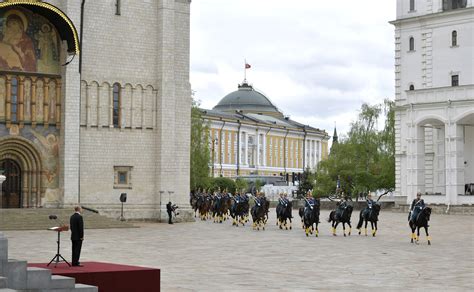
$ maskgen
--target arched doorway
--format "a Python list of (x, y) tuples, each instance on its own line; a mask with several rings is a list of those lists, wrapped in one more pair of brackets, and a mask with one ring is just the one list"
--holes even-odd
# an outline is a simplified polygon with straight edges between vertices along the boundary
[(41, 207), (41, 199), (44, 195), (45, 189), (42, 180), (42, 164), (40, 155), (32, 143), (25, 139), (20, 137), (8, 137), (4, 139), (0, 138), (0, 169), (5, 170), (6, 180), (2, 186), (2, 198), (0, 201), (2, 208), (18, 208)]
[(0, 169), (3, 170), (4, 174), (6, 178), (2, 185), (1, 201), (0, 208), (20, 208), (22, 204), (21, 191), (21, 169), (18, 163), (13, 160), (9, 159), (4, 160), (0, 161)]

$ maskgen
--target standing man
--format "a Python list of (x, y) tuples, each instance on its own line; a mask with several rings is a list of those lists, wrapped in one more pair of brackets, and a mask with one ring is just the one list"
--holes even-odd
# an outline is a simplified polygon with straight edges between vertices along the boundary
[(173, 224), (172, 219), (172, 213), (173, 209), (171, 201), (169, 201), (166, 205), (167, 213), (169, 218), (168, 223), (169, 224)]
[(75, 212), (70, 218), (71, 242), (72, 240), (72, 266), (77, 266), (81, 267), (82, 266), (79, 261), (82, 245), (84, 237), (84, 228), (83, 219), (81, 214), (82, 210), (80, 206), (77, 206), (74, 208)]

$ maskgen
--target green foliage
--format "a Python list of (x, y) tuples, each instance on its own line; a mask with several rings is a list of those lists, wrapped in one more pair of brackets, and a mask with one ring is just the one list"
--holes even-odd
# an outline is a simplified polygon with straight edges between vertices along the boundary
[(211, 181), (209, 174), (210, 153), (208, 140), (209, 134), (209, 126), (205, 124), (202, 118), (202, 115), (198, 107), (198, 103), (193, 100), (191, 112), (191, 134), (190, 157), (190, 186), (191, 190), (206, 189), (210, 187)]
[(313, 183), (315, 179), (315, 177), (313, 173), (312, 174), (309, 168), (306, 168), (302, 175), (302, 177), (298, 187), (297, 193), (298, 197), (305, 196), (308, 191), (313, 189), (314, 186)]
[(327, 195), (336, 193), (336, 187), (338, 176), (339, 176), (341, 187), (339, 191), (351, 196), (355, 196), (359, 193), (365, 193), (381, 189), (393, 189), (395, 185), (394, 134), (394, 123), (393, 102), (386, 100), (384, 103), (384, 113), (386, 117), (385, 127), (381, 132), (377, 128), (377, 123), (382, 112), (382, 105), (371, 106), (366, 104), (363, 104), (357, 121), (352, 124), (347, 138), (340, 140), (338, 144), (332, 146), (328, 159), (320, 163), (316, 175), (316, 179), (317, 183), (315, 187), (314, 193), (320, 195)]
[(236, 189), (238, 192), (243, 191), (241, 192), (246, 192), (248, 188), (248, 183), (245, 179), (239, 178), (237, 178), (235, 182), (236, 188)]
[(258, 179), (254, 181), (256, 182), (254, 183), (256, 190), (260, 192), (262, 187), (263, 185), (264, 187), (265, 182), (262, 180)]
[(231, 193), (235, 193), (236, 189), (236, 182), (233, 180), (229, 178), (223, 177), (218, 177), (213, 179), (212, 178), (211, 189), (213, 191), (224, 191), (226, 190)]

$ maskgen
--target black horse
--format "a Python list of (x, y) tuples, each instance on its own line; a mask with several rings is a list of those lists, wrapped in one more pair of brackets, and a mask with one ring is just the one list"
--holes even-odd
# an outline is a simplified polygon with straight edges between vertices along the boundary
[[(283, 230), (283, 226), (286, 230), (290, 229), (291, 231), (292, 227), (291, 225), (292, 221), (292, 202), (288, 201), (284, 201), (280, 200), (279, 203), (276, 208), (277, 223), (276, 223), (279, 228)], [(289, 226), (287, 226), (287, 221), (289, 221)]]
[(361, 232), (361, 228), (363, 224), (364, 220), (365, 222), (365, 236), (367, 236), (367, 225), (369, 221), (371, 224), (372, 236), (376, 237), (378, 216), (381, 208), (380, 204), (376, 203), (374, 203), (372, 209), (366, 208), (360, 211), (359, 221), (357, 225), (357, 229), (360, 231), (358, 233), (360, 236)]
[(312, 206), (308, 206), (304, 208), (303, 223), (303, 227), (305, 230), (306, 236), (309, 236), (309, 234), (313, 234), (313, 230), (317, 238), (319, 235), (319, 230), (318, 228), (320, 212), (320, 201), (316, 200), (314, 205)]
[[(414, 243), (414, 239), (417, 245), (420, 237), (420, 228), (424, 226), (426, 234), (428, 245), (431, 245), (431, 238), (428, 232), (428, 227), (429, 227), (428, 223), (430, 219), (431, 211), (432, 211), (430, 207), (424, 207), (420, 212), (415, 220), (416, 221), (409, 221), (409, 225), (412, 231), (411, 239), (411, 243)], [(415, 235), (415, 230), (417, 230), (417, 232)]]
[(344, 236), (346, 236), (345, 229), (346, 222), (349, 226), (349, 230), (348, 234), (350, 237), (351, 233), (351, 228), (352, 228), (350, 220), (351, 220), (351, 216), (353, 209), (352, 205), (347, 205), (342, 211), (340, 215), (341, 216), (336, 216), (336, 210), (331, 211), (331, 212), (327, 221), (332, 223), (332, 231), (334, 236), (336, 236), (336, 229), (339, 223), (343, 223), (343, 232)]
[(248, 200), (242, 200), (244, 199), (234, 197), (232, 201), (232, 204), (230, 208), (230, 215), (233, 219), (233, 221), (232, 225), (238, 227), (240, 223), (244, 226), (247, 221), (249, 207), (249, 203)]
[(304, 207), (300, 207), (299, 210), (299, 215), (301, 219), (302, 230), (303, 228), (304, 230), (304, 209), (305, 209)]
[(260, 230), (260, 226), (264, 231), (267, 217), (268, 207), (268, 202), (265, 197), (260, 197), (262, 198), (256, 199), (253, 197), (255, 201), (255, 205), (251, 208), (251, 214), (253, 221), (253, 229), (254, 229)]

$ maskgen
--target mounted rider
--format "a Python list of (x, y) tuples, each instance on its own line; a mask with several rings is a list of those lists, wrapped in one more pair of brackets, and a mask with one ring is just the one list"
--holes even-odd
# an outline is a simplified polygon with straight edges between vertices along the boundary
[(418, 191), (417, 196), (413, 201), (410, 208), (409, 218), (409, 222), (410, 221), (414, 223), (416, 220), (420, 212), (425, 208), (425, 204), (423, 199), (421, 199), (421, 192), (419, 192)]
[(278, 200), (279, 204), (281, 204), (281, 205), (286, 207), (288, 205), (289, 201), (286, 194), (282, 193), (280, 193), (280, 198)]
[(312, 209), (313, 209), (315, 204), (316, 204), (316, 201), (312, 195), (312, 193), (309, 189), (306, 195), (305, 209), (309, 208)]
[(254, 198), (255, 202), (257, 206), (261, 207), (262, 203), (261, 202), (263, 195), (262, 197), (262, 193), (257, 192), (255, 197)]
[(336, 219), (339, 220), (340, 220), (342, 215), (344, 211), (347, 207), (348, 205), (346, 197), (344, 194), (343, 192), (340, 200), (337, 204), (336, 213)]
[(376, 202), (372, 200), (372, 196), (371, 193), (369, 193), (366, 200), (367, 206), (364, 211), (363, 216), (366, 218), (370, 218), (373, 210), (373, 208), (376, 203)]

